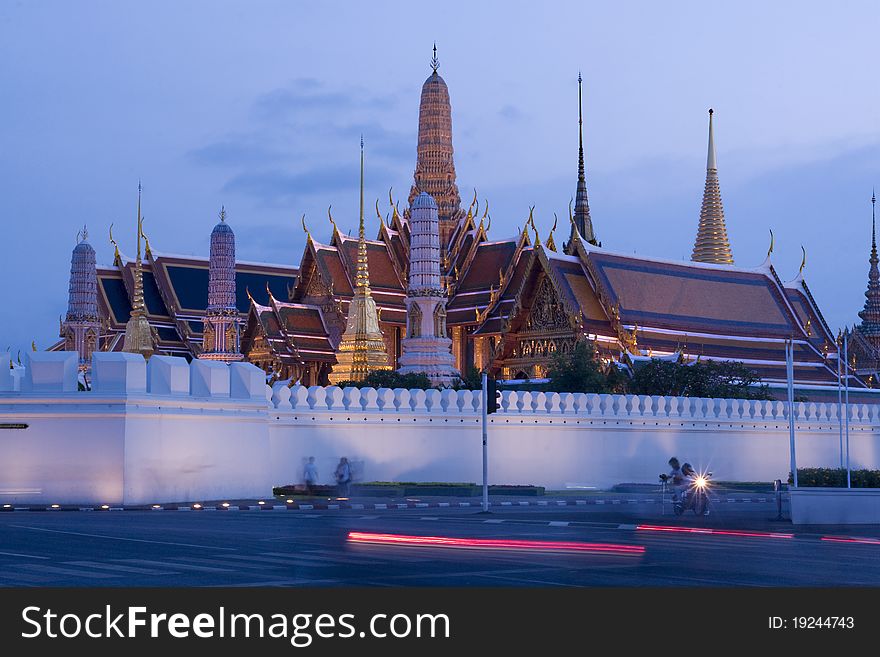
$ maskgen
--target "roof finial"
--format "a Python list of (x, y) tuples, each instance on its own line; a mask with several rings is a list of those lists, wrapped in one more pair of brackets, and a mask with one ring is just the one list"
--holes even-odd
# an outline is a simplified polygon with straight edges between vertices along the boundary
[(875, 211), (876, 199), (874, 190), (872, 187), (872, 196), (871, 200), (872, 204), (872, 250), (876, 251), (876, 222)]
[(800, 265), (798, 274), (801, 276), (806, 264), (806, 253), (805, 248), (802, 244), (801, 249), (802, 247), (802, 261)]
[(226, 216), (225, 205), (221, 205), (221, 209), (218, 215), (221, 223), (225, 223)]
[(141, 182), (139, 179), (138, 188), (137, 222), (137, 260), (140, 261), (141, 257), (142, 220), (143, 222), (141, 211), (141, 197), (142, 189)]
[(717, 169), (716, 155), (715, 151), (714, 138), (713, 122), (712, 118), (715, 110), (709, 108), (709, 133), (708, 146), (707, 169)]
[(434, 74), (436, 74), (439, 67), (439, 61), (437, 57), (437, 47), (435, 41), (433, 48), (433, 57), (431, 61), (431, 66)]
[(369, 285), (368, 260), (365, 233), (364, 204), (364, 145), (363, 136), (361, 136), (360, 171), (360, 210), (359, 225), (358, 254), (356, 278), (356, 288), (368, 296), (370, 292)]
[(771, 227), (771, 229), (769, 229), (770, 235), (770, 243), (769, 248), (767, 253), (767, 257), (769, 258), (773, 252), (774, 248), (774, 236), (773, 232)]
[(307, 240), (311, 240), (311, 237), (309, 229), (307, 228), (305, 220), (306, 214), (304, 213), (301, 218), (301, 221), (302, 227), (307, 236)]

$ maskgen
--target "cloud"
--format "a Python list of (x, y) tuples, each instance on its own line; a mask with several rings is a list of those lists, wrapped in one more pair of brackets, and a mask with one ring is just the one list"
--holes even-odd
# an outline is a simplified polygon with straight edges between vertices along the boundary
[(498, 112), (499, 116), (511, 121), (517, 121), (523, 118), (523, 114), (521, 110), (512, 105), (508, 104), (500, 108)]
[(329, 89), (316, 79), (306, 78), (292, 81), (289, 85), (265, 93), (256, 100), (253, 107), (253, 115), (257, 120), (270, 121), (288, 118), (292, 113), (317, 112), (323, 114), (328, 111), (350, 111), (356, 109), (388, 110), (398, 103), (398, 96), (391, 94), (378, 97), (359, 87), (350, 88), (343, 91)]
[(214, 166), (237, 166), (272, 163), (284, 159), (285, 154), (276, 148), (265, 143), (261, 143), (252, 136), (243, 135), (238, 137), (231, 136), (221, 141), (215, 142), (188, 152), (187, 157), (198, 164)]
[[(295, 205), (298, 200), (307, 196), (321, 195), (325, 196), (346, 191), (355, 192), (359, 184), (359, 166), (355, 161), (350, 164), (337, 165), (311, 169), (299, 172), (293, 172), (281, 169), (268, 169), (244, 172), (236, 175), (224, 184), (223, 191), (237, 193), (254, 198), (264, 205), (275, 207)], [(394, 180), (397, 174), (384, 167), (374, 165), (370, 167), (369, 175), (372, 180)]]

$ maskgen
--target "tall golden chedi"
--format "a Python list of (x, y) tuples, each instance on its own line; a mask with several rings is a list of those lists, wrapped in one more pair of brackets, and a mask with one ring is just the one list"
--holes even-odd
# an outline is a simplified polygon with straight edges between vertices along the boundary
[(132, 305), (130, 317), (126, 325), (123, 348), (124, 352), (141, 354), (147, 359), (155, 352), (155, 344), (151, 327), (147, 319), (143, 291), (142, 261), (141, 254), (141, 241), (143, 237), (141, 207), (141, 186), (139, 182), (138, 189), (137, 226), (137, 247), (134, 273)]
[(429, 194), (438, 205), (441, 252), (445, 255), (453, 231), (462, 213), (460, 196), (456, 181), (456, 174), (453, 157), (451, 106), (449, 91), (446, 82), (438, 73), (439, 62), (435, 43), (431, 64), (432, 73), (423, 84), (420, 101), (417, 158), (414, 180), (408, 199), (410, 207), (421, 192)]
[(364, 146), (361, 138), (360, 183), (360, 219), (355, 293), (349, 305), (346, 327), (336, 352), (337, 363), (333, 367), (328, 379), (332, 385), (344, 381), (362, 381), (371, 371), (391, 369), (385, 343), (379, 325), (378, 311), (370, 290), (367, 252), (364, 223)]
[(734, 264), (733, 258), (728, 239), (726, 228), (718, 178), (712, 118), (714, 111), (709, 109), (709, 134), (707, 168), (707, 172), (698, 230), (691, 261), (718, 264)]

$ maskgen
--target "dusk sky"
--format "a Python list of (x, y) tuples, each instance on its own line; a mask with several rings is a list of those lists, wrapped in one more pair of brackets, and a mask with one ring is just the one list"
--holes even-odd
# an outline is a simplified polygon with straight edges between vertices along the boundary
[(57, 340), (59, 315), (66, 313), (70, 252), (84, 223), (101, 264), (113, 261), (107, 233), (111, 221), (123, 251), (133, 255), (138, 179), (142, 181), (145, 230), (155, 251), (207, 256), (210, 232), (224, 203), (241, 259), (299, 265), (305, 238), (298, 219), (304, 212), (315, 239), (329, 240), (328, 204), (341, 228), (357, 229), (359, 134), (365, 141), (367, 219), (370, 233), (376, 233), (375, 198), (386, 212), (389, 186), (404, 205), (415, 162), (419, 96), (436, 40), (441, 73), (451, 93), (456, 169), (465, 207), (476, 188), (482, 205), (488, 198), (494, 238), (515, 235), (533, 205), (543, 240), (558, 213), (564, 234), (577, 174), (577, 74), (584, 76), (584, 132), (589, 199), (596, 234), (607, 250), (689, 260), (697, 227), (705, 173), (708, 108), (714, 107), (720, 184), (735, 264), (754, 268), (765, 259), (771, 227), (777, 237), (773, 261), (782, 280), (794, 278), (806, 247), (806, 278), (832, 330), (857, 322), (867, 281), (872, 186), (880, 186), (880, 90), (877, 67), (880, 2), (607, 3), (573, 2), (131, 2), (127, 1), (0, 2), (0, 210), (4, 227), (0, 263), (0, 349), (45, 348)]

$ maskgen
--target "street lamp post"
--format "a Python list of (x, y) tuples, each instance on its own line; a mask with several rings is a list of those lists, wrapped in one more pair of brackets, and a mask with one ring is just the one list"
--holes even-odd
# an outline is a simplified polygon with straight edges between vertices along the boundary
[(788, 413), (790, 440), (790, 466), (792, 474), (793, 487), (798, 488), (798, 479), (796, 461), (794, 412), (794, 352), (793, 339), (788, 339), (785, 346), (788, 402)]
[(850, 450), (849, 443), (849, 417), (850, 413), (849, 404), (849, 369), (848, 352), (848, 334), (844, 333), (843, 343), (844, 347), (844, 358), (843, 369), (845, 377), (844, 389), (845, 405), (845, 430), (846, 462), (847, 488), (851, 488)]
[(484, 513), (489, 511), (488, 492), (488, 456), (487, 433), (487, 419), (489, 399), (488, 398), (488, 379), (487, 372), (483, 370), (481, 379), (482, 387), (482, 492), (482, 510)]

